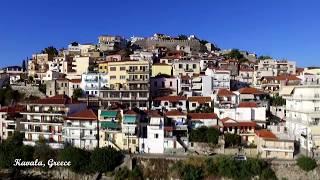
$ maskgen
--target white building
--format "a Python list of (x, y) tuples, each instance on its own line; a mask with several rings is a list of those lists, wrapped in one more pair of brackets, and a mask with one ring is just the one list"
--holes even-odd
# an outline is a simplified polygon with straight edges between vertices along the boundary
[(87, 95), (98, 96), (100, 95), (100, 90), (103, 89), (109, 88), (109, 77), (107, 74), (95, 73), (84, 73), (86, 74), (82, 74), (82, 78), (81, 82), (80, 87)]
[(142, 153), (156, 153), (160, 154), (164, 153), (164, 117), (159, 114), (155, 111), (149, 111), (148, 114), (149, 123), (147, 126), (147, 138), (140, 138), (139, 143), (140, 141), (140, 146), (139, 146)]
[(289, 134), (296, 140), (300, 142), (300, 146), (304, 149), (308, 149), (309, 152), (313, 151), (318, 153), (320, 144), (320, 86), (297, 86), (292, 89), (284, 98), (286, 99), (286, 126)]
[(195, 96), (212, 96), (215, 88), (214, 87), (213, 77), (209, 76), (199, 76), (197, 77), (193, 77), (192, 80), (192, 86), (191, 91), (192, 89), (192, 94)]
[(12, 136), (13, 135), (15, 131), (20, 131), (20, 120), (24, 119), (23, 118), (23, 117), (20, 113), (20, 112), (25, 111), (25, 106), (17, 105), (16, 106), (2, 107), (0, 110), (0, 141), (6, 140), (7, 138)]
[(64, 122), (63, 129), (63, 138), (65, 142), (70, 144), (75, 147), (84, 149), (91, 150), (97, 147), (98, 143), (97, 137), (98, 133), (98, 120), (97, 116), (91, 109), (87, 109), (80, 112), (75, 113), (68, 116)]
[(52, 97), (43, 99), (36, 100), (31, 102), (27, 104), (27, 108), (25, 112), (21, 112), (21, 114), (26, 116), (26, 119), (20, 120), (23, 127), (22, 131), (24, 132), (25, 136), (24, 144), (34, 146), (39, 140), (43, 139), (50, 146), (55, 149), (63, 148), (64, 142), (62, 134), (62, 130), (64, 125), (64, 117), (77, 112), (81, 111), (86, 108), (86, 104), (82, 103), (76, 102), (64, 95), (60, 95)]
[(214, 113), (188, 113), (188, 118), (191, 120), (191, 124), (192, 128), (198, 128), (203, 126), (210, 127), (214, 127), (218, 125), (218, 116)]
[(217, 91), (217, 90), (222, 88), (229, 89), (230, 89), (230, 72), (229, 70), (213, 69), (209, 68), (205, 71), (205, 75), (212, 77), (213, 85), (213, 90)]
[(152, 109), (161, 110), (175, 110), (180, 109), (183, 111), (187, 111), (187, 98), (183, 96), (166, 96), (162, 97), (159, 97), (154, 99), (152, 105)]

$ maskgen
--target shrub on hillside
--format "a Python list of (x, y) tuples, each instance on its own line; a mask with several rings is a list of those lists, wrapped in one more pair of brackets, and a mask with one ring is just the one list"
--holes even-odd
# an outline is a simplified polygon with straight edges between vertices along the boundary
[(317, 164), (315, 160), (311, 158), (304, 156), (302, 156), (297, 159), (297, 164), (302, 170), (306, 171), (310, 171), (316, 168), (317, 166)]
[(86, 151), (85, 150), (69, 146), (59, 152), (58, 159), (62, 161), (69, 161), (71, 162), (71, 166), (69, 167), (72, 171), (77, 173), (86, 172), (88, 171), (88, 166), (90, 163), (90, 159), (87, 157), (90, 157), (90, 152)]

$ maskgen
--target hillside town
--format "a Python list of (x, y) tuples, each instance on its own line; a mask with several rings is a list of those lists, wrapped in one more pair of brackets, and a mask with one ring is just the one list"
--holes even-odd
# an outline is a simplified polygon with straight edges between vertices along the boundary
[(3, 92), (11, 90), (17, 93), (9, 100), (7, 94), (1, 95), (0, 122), (0, 138), (2, 142), (17, 132), (24, 133), (23, 144), (33, 146), (39, 141), (43, 141), (53, 149), (62, 149), (67, 145), (91, 151), (96, 148), (109, 147), (131, 154), (186, 156), (190, 155), (209, 156), (216, 154), (238, 155), (243, 158), (259, 156), (260, 158), (293, 160), (300, 154), (314, 158), (320, 157), (320, 67), (298, 67), (295, 61), (274, 58), (235, 49), (221, 49), (214, 44), (193, 35), (181, 35), (174, 37), (164, 34), (155, 34), (150, 37), (132, 37), (128, 39), (121, 36), (109, 35), (100, 35), (95, 43), (72, 42), (61, 49), (50, 46), (39, 52), (29, 52), (31, 57), (24, 60), (21, 64), (2, 68), (0, 84)]

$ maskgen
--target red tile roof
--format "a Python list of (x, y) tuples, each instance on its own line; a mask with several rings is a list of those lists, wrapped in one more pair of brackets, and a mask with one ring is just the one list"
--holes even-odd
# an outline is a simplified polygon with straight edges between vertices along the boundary
[(261, 91), (256, 88), (248, 87), (243, 88), (239, 89), (239, 93), (242, 94), (265, 94), (265, 93)]
[(240, 102), (239, 104), (239, 108), (253, 108), (257, 107), (257, 103), (255, 102)]
[(255, 131), (256, 135), (262, 138), (269, 139), (277, 139), (276, 135), (271, 132), (271, 131), (264, 129), (260, 130), (257, 130)]
[(222, 88), (221, 90), (220, 88), (217, 95), (220, 96), (234, 96), (235, 94), (229, 90), (227, 89)]
[(71, 79), (70, 82), (75, 83), (81, 83), (81, 79)]
[(180, 111), (177, 110), (174, 110), (166, 112), (166, 116), (182, 116), (186, 115), (186, 114)]
[(211, 102), (211, 97), (199, 96), (192, 96), (194, 97), (190, 97), (189, 96), (188, 101), (193, 102), (198, 102), (200, 104), (204, 104), (208, 102)]
[(126, 115), (137, 115), (137, 113), (136, 112), (132, 110), (129, 110), (124, 113)]
[(26, 107), (22, 105), (16, 105), (14, 106), (6, 106), (1, 108), (0, 111), (1, 112), (13, 113), (17, 113), (22, 112), (26, 110)]
[(149, 117), (162, 117), (157, 110), (148, 110), (150, 111), (145, 111)]
[(217, 115), (214, 113), (188, 113), (188, 115), (192, 120), (201, 119), (217, 119)]
[(87, 109), (85, 110), (84, 110), (80, 112), (78, 112), (68, 116), (66, 119), (71, 120), (96, 120), (98, 119), (96, 113), (92, 111), (94, 110), (90, 109)]
[(297, 81), (298, 80), (302, 80), (297, 77), (298, 76), (292, 75), (280, 75), (278, 76), (277, 77), (276, 75), (275, 80), (281, 81), (285, 81), (289, 80), (293, 81), (296, 80)]
[(164, 101), (177, 102), (182, 100), (186, 100), (188, 99), (184, 96), (165, 96), (161, 97), (155, 98), (155, 100), (160, 101)]

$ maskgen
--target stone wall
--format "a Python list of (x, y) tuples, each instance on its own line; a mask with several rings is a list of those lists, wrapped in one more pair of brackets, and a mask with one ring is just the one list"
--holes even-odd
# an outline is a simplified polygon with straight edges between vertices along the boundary
[(21, 93), (25, 94), (25, 97), (36, 96), (42, 98), (46, 97), (45, 96), (45, 94), (43, 94), (43, 93), (39, 91), (38, 86), (34, 86), (27, 84), (26, 86), (22, 85), (21, 86), (19, 85), (13, 85), (11, 86), (13, 90), (17, 90)]

